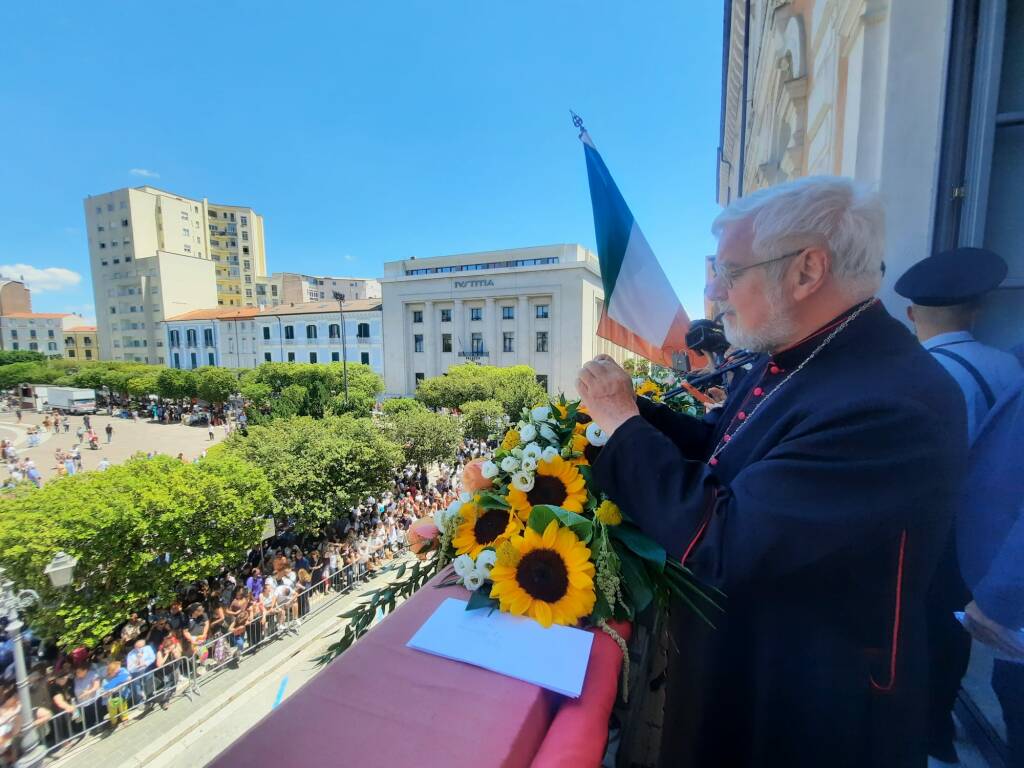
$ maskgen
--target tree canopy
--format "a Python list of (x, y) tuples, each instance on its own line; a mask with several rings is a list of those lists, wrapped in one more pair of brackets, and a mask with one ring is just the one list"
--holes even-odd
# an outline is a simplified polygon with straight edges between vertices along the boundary
[(222, 450), (252, 463), (262, 471), (274, 489), (273, 507), (275, 518), (281, 522), (292, 521), (301, 533), (316, 533), (370, 495), (380, 495), (389, 487), (395, 471), (403, 461), (402, 451), (386, 437), (372, 420), (348, 415), (317, 420), (310, 417), (278, 418), (263, 425), (249, 426), (247, 436), (236, 432), (223, 445)]
[(347, 365), (349, 398), (345, 406), (343, 364), (264, 363), (257, 368), (243, 372), (239, 384), (241, 393), (248, 403), (247, 413), (251, 423), (256, 424), (275, 418), (287, 418), (293, 416), (311, 416), (315, 418), (341, 414), (368, 415), (376, 399), (384, 390), (384, 383), (381, 377), (366, 365), (351, 363)]
[[(43, 599), (31, 614), (31, 624), (66, 647), (79, 644), (96, 645), (129, 615), (151, 599), (166, 603), (183, 584), (212, 575), (220, 568), (238, 564), (260, 539), (264, 519), (272, 511), (272, 489), (262, 471), (229, 452), (221, 452), (195, 464), (184, 464), (169, 457), (136, 458), (102, 472), (89, 472), (54, 480), (41, 487), (0, 500), (0, 557), (19, 587), (36, 589)], [(58, 591), (50, 585), (42, 570), (60, 549), (78, 558), (73, 587)]]
[(433, 412), (426, 409), (404, 408), (385, 415), (384, 423), (387, 434), (403, 451), (406, 463), (424, 467), (436, 462), (453, 462), (462, 438), (461, 428), (457, 419), (453, 416)]
[(470, 401), (464, 404), (461, 410), (462, 414), (462, 427), (464, 436), (471, 439), (484, 440), (501, 432), (508, 422), (504, 407), (500, 401), (493, 399)]
[(509, 420), (518, 420), (523, 407), (531, 407), (546, 397), (544, 389), (537, 383), (535, 371), (531, 367), (523, 365), (506, 367), (489, 366), (468, 363), (450, 367), (446, 374), (425, 380), (419, 386), (416, 397), (427, 406), (433, 408), (463, 409), (466, 403), (492, 399), (500, 402)]
[(14, 363), (35, 362), (40, 362), (48, 359), (41, 352), (28, 350), (0, 350), (0, 367)]

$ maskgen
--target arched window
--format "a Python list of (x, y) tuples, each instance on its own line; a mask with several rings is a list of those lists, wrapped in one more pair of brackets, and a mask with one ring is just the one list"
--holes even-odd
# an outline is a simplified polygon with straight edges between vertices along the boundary
[(187, 344), (189, 347), (193, 347), (197, 346), (197, 335), (195, 329), (188, 329), (186, 332)]
[(370, 335), (370, 327), (368, 323), (359, 323), (357, 329), (357, 338), (364, 339), (368, 339)]
[(294, 327), (290, 325), (284, 327), (284, 335), (285, 339), (294, 339)]
[(317, 326), (310, 324), (306, 326), (306, 339), (317, 339)]
[(339, 324), (329, 324), (329, 338), (334, 339), (340, 338), (340, 328)]

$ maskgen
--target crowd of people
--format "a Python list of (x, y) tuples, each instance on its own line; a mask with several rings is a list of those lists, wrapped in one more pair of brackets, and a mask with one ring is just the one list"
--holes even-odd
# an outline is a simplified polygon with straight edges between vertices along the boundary
[[(484, 443), (471, 443), (462, 447), (455, 465), (441, 465), (439, 475), (432, 482), (425, 471), (406, 468), (393, 478), (392, 488), (378, 499), (370, 497), (324, 528), (320, 535), (303, 535), (288, 527), (250, 551), (244, 563), (200, 581), (182, 586), (177, 596), (165, 605), (141, 605), (96, 648), (77, 647), (61, 654), (43, 644), (25, 652), (38, 661), (32, 667), (30, 691), (40, 738), (51, 748), (104, 726), (114, 730), (125, 721), (154, 707), (166, 708), (177, 692), (210, 670), (238, 663), (244, 654), (297, 630), (320, 596), (344, 592), (385, 565), (403, 549), (406, 531), (417, 518), (433, 514), (456, 499), (455, 478), (460, 477), (463, 463), (487, 450)], [(5, 670), (0, 700), (0, 759), (13, 761), (18, 753), (20, 707), (13, 684), (12, 650), (9, 642), (0, 649), (0, 669)]]

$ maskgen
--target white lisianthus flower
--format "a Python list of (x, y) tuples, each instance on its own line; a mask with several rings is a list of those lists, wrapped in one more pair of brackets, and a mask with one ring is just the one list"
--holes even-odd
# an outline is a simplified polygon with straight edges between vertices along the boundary
[(477, 556), (476, 563), (477, 570), (487, 578), (489, 578), (490, 572), (496, 563), (497, 559), (497, 553), (493, 550), (488, 549), (483, 551)]
[(605, 445), (608, 440), (607, 436), (597, 423), (592, 421), (587, 426), (585, 434), (586, 438), (590, 444), (599, 447)]
[(549, 442), (557, 444), (559, 442), (557, 435), (551, 427), (546, 424), (542, 424), (539, 429), (540, 435)]
[(531, 411), (531, 417), (533, 421), (540, 422), (546, 421), (551, 418), (551, 406), (543, 405), (533, 408)]
[(450, 513), (449, 509), (439, 509), (434, 516), (434, 521), (439, 531), (443, 532), (446, 528)]
[(531, 455), (532, 456), (525, 456), (522, 461), (521, 466), (522, 470), (526, 471), (531, 473), (536, 470), (538, 461), (535, 457)]
[(540, 445), (532, 442), (524, 448), (523, 455), (525, 461), (525, 457), (531, 457), (535, 459), (539, 459), (542, 456), (543, 450)]
[(519, 467), (519, 460), (515, 457), (510, 455), (502, 459), (500, 465), (501, 469), (506, 472), (515, 472)]
[(485, 478), (490, 479), (496, 477), (499, 473), (499, 467), (493, 461), (487, 460), (481, 466), (481, 475)]
[(465, 580), (469, 574), (475, 573), (476, 568), (473, 558), (467, 554), (462, 554), (454, 559), (453, 564), (456, 575)]
[(557, 448), (549, 446), (544, 449), (542, 453), (542, 460), (546, 462), (551, 462), (555, 457), (559, 456), (559, 451)]
[(480, 570), (474, 569), (463, 578), (463, 583), (466, 589), (472, 592), (480, 588), (484, 583), (487, 577), (487, 575)]
[(520, 439), (524, 443), (529, 443), (535, 439), (537, 435), (536, 427), (532, 424), (528, 423), (524, 423), (519, 426)]
[(513, 487), (522, 492), (527, 493), (533, 489), (534, 485), (534, 479), (532, 475), (524, 471), (520, 471), (513, 474), (511, 479), (511, 483)]
[(523, 448), (518, 446), (510, 450), (510, 454), (518, 459), (521, 459), (523, 455)]
[(459, 500), (462, 503), (469, 503), (472, 499), (472, 495), (468, 491), (464, 491), (460, 493)]

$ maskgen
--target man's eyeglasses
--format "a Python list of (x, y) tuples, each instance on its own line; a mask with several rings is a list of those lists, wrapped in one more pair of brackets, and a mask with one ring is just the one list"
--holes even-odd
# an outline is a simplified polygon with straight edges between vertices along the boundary
[(762, 266), (796, 256), (805, 252), (807, 248), (802, 249), (773, 258), (740, 267), (731, 267), (720, 265), (715, 257), (710, 258), (712, 274), (715, 279), (720, 280), (722, 284), (727, 290), (732, 288), (737, 278), (747, 271), (756, 267)]

